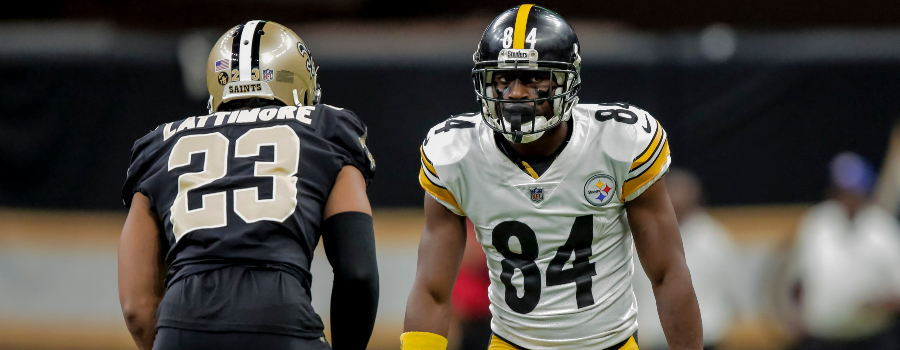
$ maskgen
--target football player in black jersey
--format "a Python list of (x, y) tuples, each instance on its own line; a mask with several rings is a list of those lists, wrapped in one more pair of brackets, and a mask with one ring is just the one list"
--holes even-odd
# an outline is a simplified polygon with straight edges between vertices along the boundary
[(308, 48), (294, 32), (278, 23), (253, 20), (232, 28), (217, 41), (208, 59), (209, 114), (163, 124), (135, 143), (122, 196), (130, 209), (119, 245), (119, 293), (126, 324), (140, 349), (329, 349), (323, 334), (324, 325), (310, 304), (311, 261), (320, 236), (335, 274), (331, 311), (332, 336), (334, 349), (364, 349), (372, 333), (378, 300), (378, 279), (371, 212), (365, 188), (374, 176), (375, 163), (366, 146), (366, 127), (352, 111), (321, 104), (315, 66)]

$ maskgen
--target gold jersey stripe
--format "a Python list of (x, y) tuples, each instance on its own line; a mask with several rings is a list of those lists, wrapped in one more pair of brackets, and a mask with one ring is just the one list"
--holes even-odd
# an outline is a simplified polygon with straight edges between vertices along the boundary
[(651, 143), (643, 152), (643, 153), (636, 157), (632, 165), (630, 170), (633, 170), (639, 167), (649, 160), (656, 150), (662, 137), (662, 128), (657, 120), (657, 125), (656, 132), (653, 139)]
[(623, 185), (623, 193), (621, 200), (623, 201), (639, 188), (646, 184), (657, 176), (666, 162), (670, 152), (667, 140), (666, 140), (662, 149), (652, 165), (644, 173), (637, 177), (626, 181)]
[[(492, 334), (488, 350), (518, 350), (519, 348), (515, 346)], [(637, 343), (633, 335), (622, 346), (616, 349), (609, 348), (611, 350), (639, 350)]]
[(535, 179), (538, 179), (539, 175), (536, 172), (527, 162), (523, 161), (522, 160), (522, 165), (524, 166), (527, 173)]
[(436, 172), (436, 171), (428, 158), (425, 156), (424, 151), (422, 146), (420, 146), (420, 151), (422, 162), (431, 174), (436, 177), (439, 178), (439, 177)]
[(463, 211), (450, 191), (446, 189), (431, 182), (428, 178), (424, 171), (424, 168), (420, 168), (419, 181), (421, 186), (429, 193), (441, 200), (454, 206), (461, 213), (465, 213)]
[(492, 334), (488, 350), (518, 350), (518, 348), (510, 344), (496, 336)]
[(625, 345), (624, 345), (620, 348), (617, 350), (639, 350), (639, 348), (634, 336), (633, 336), (628, 339), (628, 340)]
[(528, 15), (530, 11), (534, 4), (524, 4), (519, 7), (516, 18), (514, 29), (513, 44), (512, 49), (524, 49), (527, 28), (526, 27)]

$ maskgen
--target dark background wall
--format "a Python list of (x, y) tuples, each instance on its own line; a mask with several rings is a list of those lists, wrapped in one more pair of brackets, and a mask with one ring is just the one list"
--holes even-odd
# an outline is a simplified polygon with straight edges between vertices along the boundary
[[(821, 199), (826, 183), (827, 160), (841, 150), (854, 150), (878, 164), (883, 157), (891, 125), (900, 112), (900, 62), (814, 63), (732, 63), (724, 64), (592, 64), (584, 67), (581, 100), (586, 103), (626, 101), (644, 108), (660, 120), (669, 133), (674, 165), (695, 170), (707, 187), (711, 205), (730, 205), (768, 203), (809, 202)], [(75, 209), (122, 209), (120, 194), (132, 142), (159, 124), (193, 115), (205, 114), (205, 102), (186, 98), (178, 63), (173, 59), (150, 62), (108, 60), (37, 63), (33, 61), (7, 61), (0, 63), (0, 97), (0, 170), (0, 206)], [(331, 65), (320, 73), (324, 102), (356, 111), (370, 127), (369, 145), (378, 163), (377, 177), (369, 192), (375, 206), (421, 206), (422, 192), (416, 181), (418, 162), (417, 147), (430, 127), (453, 114), (477, 110), (468, 65), (446, 65), (411, 67)]]
[[(378, 177), (370, 190), (373, 204), (380, 206), (419, 206), (423, 195), (416, 182), (418, 144), (429, 127), (453, 114), (478, 110), (470, 80), (469, 58), (483, 27), (499, 12), (521, 3), (513, 1), (408, 2), (396, 0), (259, 0), (162, 0), (158, 1), (52, 0), (17, 3), (17, 9), (0, 13), (0, 202), (0, 206), (77, 209), (121, 209), (119, 194), (132, 142), (160, 123), (205, 113), (204, 92), (188, 87), (203, 78), (189, 75), (204, 64), (208, 48), (223, 30), (248, 19), (262, 18), (293, 26), (309, 44), (323, 68), (319, 75), (325, 102), (357, 111), (370, 127), (369, 145), (378, 163)], [(878, 165), (883, 157), (890, 129), (900, 113), (900, 30), (900, 2), (883, 0), (605, 1), (541, 1), (568, 19), (582, 40), (584, 61), (582, 103), (628, 101), (653, 113), (669, 131), (675, 165), (696, 171), (707, 187), (708, 201), (714, 205), (808, 202), (820, 199), (825, 189), (827, 161), (842, 150), (854, 150)], [(185, 45), (199, 60), (182, 58)]]
[[(253, 18), (264, 18), (283, 23), (307, 23), (325, 20), (348, 20), (381, 21), (458, 17), (474, 15), (483, 15), (491, 18), (501, 11), (523, 3), (515, 0), (489, 1), (469, 0), (412, 2), (400, 0), (266, 0), (250, 1), (228, 0), (166, 0), (150, 1), (128, 0), (48, 0), (17, 3), (17, 10), (0, 12), (0, 19), (42, 19), (87, 20), (104, 19), (125, 26), (165, 29), (228, 25)], [(888, 0), (704, 0), (680, 1), (656, 0), (622, 1), (562, 0), (535, 2), (562, 14), (568, 19), (578, 19), (611, 21), (638, 28), (652, 30), (666, 30), (702, 27), (711, 23), (722, 22), (738, 27), (793, 28), (816, 26), (866, 27), (881, 26), (893, 27), (900, 23), (900, 2)]]

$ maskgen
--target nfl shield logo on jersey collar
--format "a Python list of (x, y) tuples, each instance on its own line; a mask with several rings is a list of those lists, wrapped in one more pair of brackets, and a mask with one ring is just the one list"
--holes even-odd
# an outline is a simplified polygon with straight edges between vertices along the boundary
[(560, 183), (545, 182), (543, 183), (528, 183), (513, 185), (512, 186), (535, 206), (539, 207), (545, 204), (550, 198)]
[(539, 203), (544, 200), (543, 192), (543, 188), (539, 187), (535, 187), (535, 188), (530, 189), (531, 200), (535, 203)]

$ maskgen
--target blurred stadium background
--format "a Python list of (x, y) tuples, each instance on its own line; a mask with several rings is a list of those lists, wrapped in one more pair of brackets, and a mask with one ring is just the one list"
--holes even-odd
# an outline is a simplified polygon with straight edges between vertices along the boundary
[[(0, 197), (0, 349), (134, 349), (120, 313), (116, 286), (116, 243), (126, 214), (119, 195), (133, 142), (158, 124), (206, 112), (205, 63), (214, 40), (231, 26), (250, 19), (268, 19), (290, 26), (308, 45), (318, 66), (323, 102), (353, 110), (369, 125), (369, 145), (378, 163), (377, 179), (368, 192), (373, 203), (382, 287), (378, 320), (371, 349), (397, 349), (407, 294), (415, 273), (416, 249), (422, 223), (417, 148), (429, 127), (453, 114), (477, 110), (470, 77), (471, 56), (485, 26), (497, 13), (519, 3), (504, 1), (409, 2), (392, 0), (134, 1), (71, 0), (18, 2), (0, 15)], [(742, 282), (737, 295), (737, 317), (721, 344), (723, 349), (787, 349), (801, 337), (790, 313), (790, 287), (783, 274), (801, 216), (811, 205), (826, 198), (829, 159), (843, 150), (857, 152), (880, 168), (888, 154), (891, 131), (900, 114), (900, 2), (884, 0), (798, 0), (601, 2), (579, 1), (537, 3), (560, 13), (573, 26), (582, 44), (583, 103), (627, 101), (651, 112), (669, 131), (674, 165), (695, 172), (704, 186), (710, 212), (730, 233), (738, 246), (734, 275)], [(313, 304), (326, 319), (331, 280), (329, 266), (320, 253), (314, 264)], [(881, 194), (890, 207), (897, 198)]]

